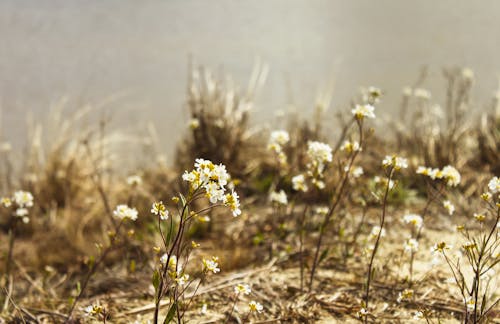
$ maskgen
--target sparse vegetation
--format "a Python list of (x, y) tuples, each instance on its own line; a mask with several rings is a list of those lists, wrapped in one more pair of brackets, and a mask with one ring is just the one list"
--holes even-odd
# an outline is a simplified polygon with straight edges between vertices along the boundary
[(423, 85), (425, 70), (414, 86), (403, 90), (401, 118), (388, 121), (382, 133), (371, 121), (383, 114), (383, 91), (371, 86), (354, 97), (352, 106), (338, 110), (335, 138), (323, 122), (327, 107), (318, 106), (311, 121), (305, 116), (293, 116), (274, 128), (256, 127), (250, 122), (254, 95), (266, 78), (266, 68), (256, 70), (245, 93), (202, 68), (192, 70), (186, 99), (189, 118), (172, 167), (158, 162), (159, 154), (153, 147), (154, 133), (143, 142), (145, 155), (152, 163), (125, 170), (117, 162), (123, 137), (104, 118), (91, 128), (80, 122), (93, 108), (84, 108), (68, 118), (61, 107), (53, 110), (48, 127), (54, 132), (42, 137), (43, 123), (31, 125), (28, 148), (23, 158), (13, 157), (12, 145), (2, 136), (0, 146), (0, 235), (1, 263), (0, 323), (188, 323), (293, 323), (357, 321), (367, 323), (451, 322), (499, 323), (500, 205), (500, 120), (498, 97), (479, 121), (469, 114), (474, 77), (470, 69), (446, 69), (443, 76), (446, 82), (444, 110), (439, 108)]

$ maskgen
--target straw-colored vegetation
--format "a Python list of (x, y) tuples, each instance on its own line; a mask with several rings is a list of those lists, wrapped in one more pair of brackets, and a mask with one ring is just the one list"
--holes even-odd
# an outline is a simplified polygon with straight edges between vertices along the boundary
[[(345, 322), (384, 323), (500, 323), (500, 264), (500, 94), (476, 117), (471, 95), (475, 77), (469, 69), (447, 69), (443, 73), (445, 102), (437, 103), (425, 87), (425, 70), (414, 86), (403, 89), (399, 118), (382, 118), (388, 121), (375, 123), (384, 113), (384, 91), (371, 86), (354, 95), (351, 107), (329, 108), (329, 96), (324, 96), (316, 106), (313, 117), (293, 115), (282, 117), (263, 126), (251, 123), (253, 98), (264, 83), (267, 71), (259, 68), (254, 72), (246, 92), (203, 69), (192, 70), (186, 101), (189, 117), (172, 166), (163, 164), (156, 148), (161, 141), (151, 127), (141, 141), (126, 137), (106, 118), (90, 123), (99, 108), (85, 107), (70, 115), (64, 109), (64, 101), (53, 108), (46, 122), (28, 124), (29, 140), (23, 153), (11, 147), (7, 138), (0, 138), (0, 280), (0, 323), (251, 323), (324, 323)], [(142, 153), (136, 168), (124, 167), (120, 160), (127, 153), (120, 150), (124, 142)]]

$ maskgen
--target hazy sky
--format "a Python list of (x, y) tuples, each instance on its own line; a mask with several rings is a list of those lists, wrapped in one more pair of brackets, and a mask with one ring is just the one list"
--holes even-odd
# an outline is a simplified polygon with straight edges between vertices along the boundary
[(209, 1), (169, 0), (147, 1), (117, 0), (113, 1), (95, 0), (78, 1), (0, 0), (0, 103), (3, 109), (5, 132), (11, 137), (19, 135), (24, 123), (26, 111), (31, 111), (41, 117), (51, 104), (65, 94), (71, 98), (70, 110), (80, 103), (94, 103), (116, 93), (126, 94), (109, 105), (121, 123), (154, 120), (165, 140), (165, 149), (171, 147), (186, 120), (186, 114), (182, 112), (189, 54), (193, 56), (196, 62), (226, 71), (239, 83), (245, 84), (257, 56), (270, 65), (270, 71), (267, 86), (259, 96), (257, 108), (261, 120), (272, 110), (285, 108), (291, 92), (295, 104), (306, 109), (311, 109), (318, 89), (333, 79), (335, 83), (334, 108), (343, 108), (360, 86), (376, 85), (387, 91), (387, 98), (381, 106), (381, 111), (394, 109), (403, 86), (414, 82), (420, 66), (428, 65), (432, 72), (426, 86), (432, 90), (442, 89), (441, 66), (459, 65), (473, 68), (477, 79), (475, 96), (479, 104), (485, 103), (495, 88), (500, 67), (500, 1), (439, 1), (365, 0), (361, 1), (223, 0)]

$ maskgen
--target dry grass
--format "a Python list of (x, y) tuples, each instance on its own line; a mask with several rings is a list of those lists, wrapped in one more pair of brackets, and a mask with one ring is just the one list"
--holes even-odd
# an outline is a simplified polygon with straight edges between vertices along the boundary
[[(318, 107), (312, 121), (300, 116), (290, 116), (286, 126), (292, 140), (284, 149), (289, 159), (287, 169), (277, 169), (275, 156), (267, 150), (267, 134), (250, 123), (254, 95), (263, 84), (267, 71), (265, 67), (257, 67), (246, 91), (241, 91), (229, 81), (221, 81), (204, 68), (192, 69), (186, 103), (191, 124), (178, 147), (174, 167), (158, 164), (146, 165), (126, 173), (117, 166), (123, 137), (119, 131), (110, 129), (108, 117), (88, 126), (87, 117), (95, 111), (93, 107), (84, 107), (72, 115), (64, 112), (64, 102), (53, 109), (48, 124), (31, 123), (28, 149), (22, 158), (15, 158), (6, 145), (0, 143), (0, 192), (4, 197), (17, 188), (31, 191), (36, 199), (30, 223), (17, 229), (12, 280), (2, 279), (2, 302), (10, 290), (7, 306), (1, 316), (0, 323), (53, 323), (64, 322), (69, 308), (68, 297), (74, 296), (77, 283), (82, 281), (92, 255), (98, 255), (94, 243), (110, 243), (109, 230), (113, 223), (112, 211), (117, 204), (124, 203), (138, 208), (140, 216), (127, 240), (112, 252), (90, 282), (72, 323), (89, 322), (79, 308), (99, 301), (109, 313), (111, 323), (126, 323), (151, 319), (154, 308), (154, 290), (150, 283), (155, 261), (153, 247), (161, 240), (155, 228), (157, 219), (148, 216), (152, 201), (166, 201), (186, 188), (179, 179), (182, 171), (191, 167), (195, 158), (201, 157), (225, 164), (238, 183), (237, 188), (243, 197), (241, 217), (232, 221), (224, 211), (213, 211), (210, 224), (196, 224), (188, 234), (203, 246), (192, 258), (202, 255), (219, 255), (223, 272), (198, 290), (186, 292), (195, 295), (193, 306), (185, 316), (192, 322), (203, 323), (240, 322), (271, 323), (307, 323), (356, 322), (363, 296), (366, 265), (364, 251), (368, 235), (380, 212), (379, 201), (373, 198), (373, 176), (380, 174), (380, 161), (386, 153), (399, 152), (410, 160), (410, 169), (401, 175), (397, 189), (389, 196), (388, 233), (377, 259), (377, 276), (373, 285), (373, 323), (410, 323), (416, 310), (427, 310), (430, 322), (459, 323), (463, 311), (460, 298), (446, 281), (450, 274), (444, 266), (430, 271), (426, 268), (431, 257), (425, 252), (421, 252), (415, 266), (415, 298), (408, 302), (396, 303), (398, 293), (408, 286), (404, 275), (407, 265), (402, 258), (402, 237), (407, 229), (399, 220), (405, 211), (420, 211), (425, 203), (425, 184), (414, 176), (416, 165), (442, 167), (451, 163), (462, 173), (462, 185), (452, 193), (458, 211), (453, 219), (443, 214), (443, 210), (434, 205), (421, 242), (421, 251), (427, 251), (435, 242), (443, 240), (460, 244), (453, 229), (455, 225), (470, 221), (470, 214), (478, 210), (477, 195), (484, 191), (485, 183), (500, 172), (500, 118), (497, 98), (489, 112), (477, 121), (467, 113), (472, 110), (470, 95), (473, 83), (467, 74), (458, 68), (444, 71), (447, 84), (444, 114), (437, 119), (431, 114), (436, 111), (431, 100), (411, 94), (403, 97), (402, 118), (389, 122), (395, 136), (380, 138), (377, 132), (368, 134), (360, 163), (366, 175), (347, 184), (349, 190), (338, 210), (338, 222), (331, 229), (324, 246), (332, 247), (321, 265), (312, 292), (301, 291), (299, 260), (303, 258), (310, 263), (319, 226), (313, 215), (307, 228), (310, 239), (299, 254), (297, 220), (305, 205), (318, 206), (326, 203), (341, 176), (334, 176), (343, 164), (335, 162), (329, 171), (324, 193), (309, 194), (287, 207), (278, 224), (275, 209), (268, 205), (267, 193), (277, 187), (283, 188), (293, 197), (291, 177), (306, 167), (306, 144), (310, 139), (332, 142), (334, 161), (339, 160), (341, 139), (355, 137), (348, 121), (338, 117), (342, 135), (333, 140), (327, 136), (323, 124), (325, 107)], [(239, 311), (231, 312), (233, 286), (241, 282), (252, 283), (252, 299), (258, 299), (266, 309), (263, 314), (247, 318), (244, 310), (248, 298), (242, 298), (236, 304)], [(0, 247), (7, 247), (9, 226), (6, 212), (0, 208)], [(151, 128), (146, 146), (151, 161), (159, 160), (160, 154), (152, 148), (156, 139)], [(136, 185), (127, 184), (126, 175), (140, 175), (142, 182)], [(498, 309), (489, 316), (492, 322), (500, 322)], [(0, 269), (3, 273), (6, 256), (1, 255)], [(209, 307), (204, 315), (199, 310), (203, 304)], [(414, 88), (421, 88), (423, 77), (415, 83)], [(196, 265), (188, 270), (199, 272)]]

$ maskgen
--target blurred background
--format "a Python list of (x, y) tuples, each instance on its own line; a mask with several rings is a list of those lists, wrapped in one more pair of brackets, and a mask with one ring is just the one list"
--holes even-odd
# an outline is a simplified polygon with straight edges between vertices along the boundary
[(212, 1), (160, 0), (156, 1), (102, 0), (72, 1), (0, 0), (0, 106), (2, 110), (2, 133), (14, 143), (21, 143), (26, 133), (26, 115), (31, 112), (34, 119), (43, 118), (53, 104), (63, 97), (67, 98), (67, 112), (87, 104), (103, 106), (102, 111), (113, 115), (113, 122), (135, 129), (142, 127), (142, 123), (153, 121), (157, 128), (165, 150), (169, 155), (188, 121), (184, 106), (190, 58), (194, 63), (208, 66), (221, 73), (231, 75), (237, 85), (246, 86), (254, 65), (259, 60), (270, 67), (267, 82), (258, 95), (255, 107), (256, 122), (266, 121), (277, 110), (311, 111), (319, 91), (333, 90), (332, 110), (345, 109), (360, 87), (374, 85), (383, 89), (387, 96), (377, 109), (389, 111), (397, 109), (403, 85), (411, 85), (417, 80), (421, 66), (430, 68), (424, 87), (430, 90), (443, 88), (442, 68), (456, 65), (474, 69), (476, 82), (473, 97), (477, 110), (481, 110), (496, 90), (500, 68), (498, 33), (500, 29), (500, 1), (415, 1), (387, 0), (337, 1), (325, 0), (303, 1), (288, 0), (248, 1), (220, 0)]

